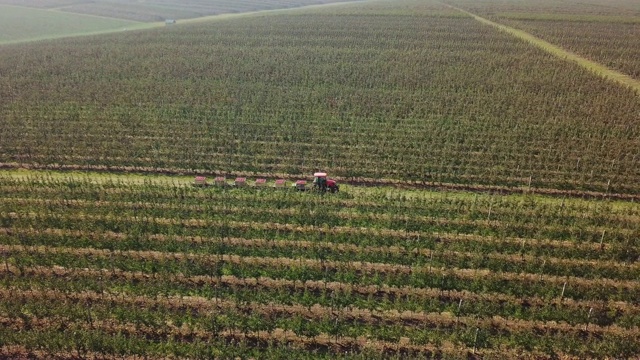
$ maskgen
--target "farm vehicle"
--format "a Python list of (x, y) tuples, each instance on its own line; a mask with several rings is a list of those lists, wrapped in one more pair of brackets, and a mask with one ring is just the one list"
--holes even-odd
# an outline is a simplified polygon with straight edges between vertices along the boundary
[[(315, 172), (311, 187), (307, 187), (307, 180), (297, 180), (292, 185), (293, 189), (297, 191), (304, 191), (329, 192), (334, 193), (339, 191), (339, 185), (335, 179), (328, 178), (326, 173), (322, 172)], [(232, 187), (244, 187), (269, 188), (267, 179), (261, 178), (256, 179), (254, 183), (250, 185), (245, 177), (238, 177), (232, 182), (228, 182), (225, 177), (215, 177), (213, 183), (209, 183), (205, 176), (196, 176), (193, 185), (202, 187), (213, 186), (218, 186), (223, 187), (227, 186)], [(286, 179), (276, 179), (274, 183), (271, 187), (278, 189), (286, 189)]]

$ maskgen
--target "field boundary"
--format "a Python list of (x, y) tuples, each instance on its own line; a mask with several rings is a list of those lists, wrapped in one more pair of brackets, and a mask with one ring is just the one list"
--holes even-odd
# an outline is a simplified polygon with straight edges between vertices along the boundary
[(91, 30), (58, 34), (48, 34), (13, 40), (0, 40), (0, 46), (27, 43), (38, 41), (42, 41), (76, 37), (107, 34), (120, 32), (124, 32), (148, 29), (152, 28), (159, 27), (159, 23), (147, 23), (131, 20), (79, 13), (61, 11), (54, 9), (47, 9), (31, 7), (19, 5), (0, 4), (0, 9), (5, 8), (23, 9), (41, 13), (53, 14), (58, 13), (65, 16), (72, 16), (76, 19), (82, 18), (87, 19), (99, 19), (115, 21), (126, 23), (121, 26), (99, 30)]
[[(151, 29), (162, 28), (166, 26), (165, 22), (144, 22), (97, 15), (79, 13), (61, 10), (59, 8), (47, 9), (43, 9), (17, 5), (0, 5), (19, 8), (35, 10), (52, 13), (58, 12), (64, 14), (116, 20), (128, 21), (133, 24), (125, 29), (121, 28), (108, 29), (97, 31), (82, 32), (59, 35), (47, 35), (24, 39), (4, 41), (0, 41), (0, 46), (32, 42), (37, 41), (51, 40), (84, 36), (98, 35)], [(221, 21), (249, 17), (269, 15), (277, 15), (282, 13), (286, 13), (298, 10), (319, 8), (352, 4), (357, 3), (363, 3), (369, 0), (354, 0), (347, 1), (308, 5), (289, 8), (259, 10), (255, 11), (235, 13), (226, 13), (186, 19), (180, 19), (173, 26), (177, 26), (214, 21)]]
[(452, 5), (444, 4), (448, 7), (468, 15), (480, 22), (487, 25), (492, 26), (511, 35), (527, 42), (557, 57), (576, 64), (581, 67), (607, 80), (611, 80), (635, 91), (636, 95), (640, 96), (640, 81), (637, 80), (627, 75), (607, 67), (597, 62), (593, 61), (553, 44), (522, 30), (498, 23)]

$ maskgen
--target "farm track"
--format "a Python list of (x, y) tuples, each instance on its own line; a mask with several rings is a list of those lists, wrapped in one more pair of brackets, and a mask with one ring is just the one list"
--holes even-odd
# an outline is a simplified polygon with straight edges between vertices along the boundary
[[(9, 170), (5, 172), (0, 171), (0, 191), (14, 197), (32, 198), (38, 194), (48, 194), (52, 196), (65, 193), (65, 200), (97, 200), (94, 193), (88, 194), (71, 189), (51, 188), (52, 184), (72, 181), (100, 188), (100, 192), (121, 197), (139, 195), (141, 185), (152, 185), (156, 188), (144, 188), (145, 194), (153, 194), (153, 202), (175, 202), (175, 190), (191, 188), (194, 178), (181, 175), (176, 177), (159, 175), (153, 176), (130, 174), (114, 174), (67, 172), (48, 172), (37, 170)], [(461, 191), (441, 193), (435, 191), (422, 193), (417, 199), (423, 199), (422, 203), (402, 202), (403, 213), (423, 213), (435, 204), (440, 208), (440, 202), (449, 202), (447, 209), (455, 210), (454, 214), (467, 214), (471, 211), (488, 211), (487, 204), (479, 203), (465, 204), (470, 198), (480, 200), (478, 193)], [(369, 212), (374, 208), (377, 212), (388, 210), (388, 204), (366, 196), (371, 190), (365, 186), (346, 189), (358, 199), (340, 197), (330, 200), (330, 204)], [(547, 199), (540, 197), (536, 200), (543, 204), (556, 204), (556, 209), (564, 211), (561, 215), (569, 215), (575, 217), (593, 217), (593, 205), (581, 199), (574, 199), (564, 196), (560, 202), (552, 197)], [(618, 206), (609, 209), (607, 214), (597, 213), (598, 217), (606, 216), (634, 223), (640, 219), (640, 209), (634, 209), (631, 202), (622, 208)], [(214, 201), (224, 198), (218, 191), (202, 191), (185, 193), (181, 191), (184, 201), (196, 201), (197, 206), (206, 201)], [(255, 198), (255, 192), (249, 191), (243, 193), (235, 192), (232, 198), (244, 201)], [(487, 194), (488, 197), (500, 198), (500, 194)], [(394, 191), (394, 187), (382, 187), (382, 190)], [(571, 206), (578, 203), (583, 204), (579, 209)], [(500, 207), (494, 207), (492, 212), (500, 211)], [(268, 176), (272, 180), (281, 174)], [(409, 199), (413, 198), (419, 193), (413, 192)], [(396, 194), (400, 194), (405, 190), (397, 190)], [(393, 203), (394, 208), (401, 204)], [(525, 209), (518, 209), (520, 214)], [(537, 215), (534, 213), (525, 213), (529, 215)], [(146, 199), (151, 195), (145, 195)]]
[(597, 62), (588, 59), (572, 52), (566, 50), (561, 47), (548, 42), (522, 30), (495, 22), (455, 6), (444, 4), (447, 6), (474, 18), (481, 23), (494, 27), (529, 43), (553, 55), (565, 60), (570, 61), (587, 70), (599, 76), (617, 83), (621, 85), (633, 89), (639, 97), (640, 95), (640, 81), (632, 77), (609, 68)]
[[(228, 172), (229, 171), (195, 170), (203, 161), (166, 159), (156, 167), (133, 165), (125, 167), (113, 165), (129, 160), (123, 157), (100, 157), (101, 165), (64, 165), (64, 163), (96, 163), (96, 158), (85, 156), (64, 156), (52, 158), (44, 155), (24, 156), (41, 163), (51, 162), (54, 166), (25, 165), (24, 168), (44, 170), (65, 171), (89, 171), (126, 174), (171, 175), (201, 175), (212, 176), (217, 175), (253, 177), (281, 178), (294, 181), (307, 176), (303, 174), (296, 175), (288, 173), (291, 167), (280, 162), (283, 157), (273, 156), (255, 156), (251, 154), (226, 154), (223, 158), (233, 158), (237, 167), (253, 168), (253, 161), (257, 159), (270, 160), (262, 171)], [(495, 177), (491, 174), (483, 175), (456, 174), (458, 182), (450, 182), (428, 178), (424, 180), (410, 180), (376, 179), (365, 177), (348, 177), (334, 176), (343, 183), (366, 187), (389, 186), (399, 189), (422, 189), (448, 191), (461, 191), (503, 194), (537, 194), (563, 197), (605, 199), (607, 198), (634, 201), (637, 197), (634, 189), (626, 190), (630, 193), (566, 190), (558, 190), (537, 186), (534, 181), (529, 187), (530, 177), (502, 177), (502, 182), (511, 185), (486, 185), (486, 179)], [(536, 172), (537, 176), (536, 181), (545, 181), (546, 177), (560, 176), (566, 179), (558, 187), (580, 187), (581, 181), (573, 179), (571, 171), (563, 170), (541, 170)], [(463, 164), (465, 165), (450, 165), (445, 169), (434, 170), (434, 172), (447, 173), (473, 169), (483, 173), (487, 166)], [(390, 169), (399, 169), (401, 162), (375, 161), (376, 166), (384, 166)], [(618, 183), (632, 183), (633, 177), (629, 175), (618, 175)], [(603, 181), (591, 181), (591, 185), (596, 186), (600, 189), (608, 189), (610, 184)], [(220, 159), (215, 162), (210, 160), (209, 164), (219, 168), (225, 167), (229, 161)], [(389, 170), (386, 175), (403, 177), (407, 174), (401, 170)], [(194, 165), (190, 169), (167, 167), (167, 164), (190, 164)], [(343, 163), (335, 169), (343, 171), (355, 164)], [(155, 162), (150, 158), (140, 158), (136, 160), (147, 165)], [(198, 154), (204, 158), (216, 158), (215, 154)], [(371, 163), (373, 166), (373, 161), (363, 160), (359, 164)], [(315, 169), (309, 165), (306, 170), (311, 173)], [(518, 167), (518, 161), (513, 161), (514, 167)], [(423, 158), (416, 158), (415, 161), (419, 161)], [(266, 168), (269, 172), (262, 172)]]
[[(379, 216), (380, 220), (401, 219), (408, 219), (410, 214), (412, 219), (428, 219), (435, 220), (435, 216), (422, 215), (432, 206), (437, 205), (439, 210), (452, 217), (458, 217), (472, 214), (477, 217), (490, 218), (500, 218), (512, 214), (513, 209), (502, 209), (499, 204), (491, 205), (492, 209), (480, 207), (487, 204), (451, 203), (446, 205), (437, 203), (438, 199), (432, 198), (433, 204), (402, 204), (401, 208), (394, 210), (404, 210), (398, 215), (387, 214), (382, 212), (388, 210), (387, 205), (373, 201), (338, 198), (329, 200), (327, 205), (338, 206), (345, 209), (352, 209), (352, 213), (341, 212), (337, 215), (346, 217), (351, 216), (355, 218), (367, 216)], [(131, 207), (137, 209), (158, 209), (170, 210), (178, 208), (199, 211), (217, 211), (216, 201), (229, 200), (219, 193), (208, 193), (204, 196), (198, 197), (194, 194), (188, 194), (188, 198), (182, 200), (198, 200), (198, 203), (176, 203), (174, 199), (164, 199), (156, 198), (153, 202), (141, 200), (137, 201), (116, 201), (83, 199), (82, 196), (87, 194), (73, 194), (78, 198), (52, 199), (45, 199), (34, 197), (7, 196), (1, 200), (5, 203), (21, 203), (25, 205), (41, 203), (46, 205), (70, 207), (103, 207), (116, 206)], [(635, 223), (640, 218), (639, 214), (630, 214), (626, 208), (625, 211), (615, 211), (605, 214), (598, 214), (598, 218), (607, 217), (607, 222), (611, 221)], [(30, 192), (34, 190), (25, 187), (0, 185), (0, 190), (25, 195), (25, 191)], [(249, 193), (245, 196), (235, 193), (234, 199), (247, 201), (255, 199), (255, 193)], [(519, 210), (519, 214), (523, 216), (538, 216), (537, 212), (531, 208), (527, 210)], [(570, 215), (574, 217), (588, 217), (592, 215), (587, 212), (579, 213), (559, 214), (560, 215)], [(47, 193), (48, 189), (44, 187), (38, 189), (37, 195)], [(134, 194), (134, 188), (127, 191), (123, 189), (120, 194)], [(118, 189), (102, 189), (101, 191), (113, 192)], [(564, 210), (564, 203), (558, 205), (558, 210)], [(368, 213), (375, 209), (376, 213), (369, 215), (364, 214), (365, 210)], [(234, 210), (234, 206), (226, 206), (225, 209)], [(302, 202), (295, 202), (291, 205), (300, 205)], [(285, 209), (273, 209), (283, 213)], [(51, 191), (55, 194), (59, 194), (59, 191)], [(165, 191), (165, 197), (170, 196)], [(207, 201), (206, 205), (201, 203)], [(552, 216), (557, 217), (558, 213)], [(476, 205), (474, 209), (470, 207)]]
[[(629, 201), (635, 202), (640, 200), (640, 195), (632, 194), (574, 190), (563, 190), (547, 188), (539, 188), (524, 186), (502, 186), (463, 184), (420, 181), (407, 181), (387, 179), (359, 178), (347, 178), (335, 177), (339, 182), (355, 186), (375, 187), (380, 186), (388, 186), (403, 189), (421, 189), (451, 191), (461, 191), (502, 194), (534, 194), (557, 197), (571, 197), (587, 199), (607, 199)], [(15, 170), (48, 170), (64, 172), (73, 171), (88, 171), (102, 173), (125, 173), (144, 174), (153, 176), (162, 175), (209, 175), (217, 173), (209, 170), (123, 166), (89, 165), (63, 165), (57, 164), (45, 165), (41, 164), (11, 163), (4, 162), (0, 164), (0, 169)], [(294, 175), (277, 173), (235, 172), (227, 174), (227, 176), (282, 178), (290, 180), (298, 180), (301, 175)], [(525, 179), (520, 179), (522, 184)]]

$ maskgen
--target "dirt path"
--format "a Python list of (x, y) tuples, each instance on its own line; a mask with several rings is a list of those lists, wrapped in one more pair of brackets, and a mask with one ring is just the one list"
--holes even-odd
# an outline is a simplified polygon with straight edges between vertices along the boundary
[(498, 29), (528, 42), (553, 55), (565, 60), (573, 62), (582, 67), (606, 79), (611, 80), (631, 89), (635, 90), (636, 94), (640, 97), (640, 81), (636, 80), (629, 76), (609, 68), (599, 63), (590, 60), (548, 42), (524, 31), (501, 24), (495, 22), (479, 16), (460, 8), (447, 4), (444, 5), (473, 17), (476, 20), (484, 24), (492, 26)]
[[(407, 181), (386, 179), (352, 178), (335, 177), (340, 183), (341, 188), (350, 193), (367, 193), (372, 188), (391, 190), (421, 190), (454, 192), (463, 197), (476, 193), (499, 194), (504, 195), (535, 194), (548, 199), (555, 198), (575, 198), (579, 200), (591, 199), (600, 200), (604, 199), (620, 201), (631, 205), (640, 200), (640, 195), (579, 190), (562, 190), (547, 188), (514, 187), (495, 185), (483, 185), (444, 183), (434, 183)], [(181, 169), (162, 169), (131, 167), (118, 167), (67, 165), (41, 165), (10, 163), (0, 163), (0, 176), (27, 179), (31, 176), (42, 176), (56, 178), (88, 179), (95, 183), (114, 181), (142, 184), (149, 182), (172, 184), (193, 184), (194, 175), (204, 175), (200, 171)], [(237, 176), (252, 179), (264, 177), (272, 180), (276, 178), (284, 178), (290, 183), (303, 177), (299, 175), (237, 172), (233, 174), (227, 174), (227, 180), (231, 180)], [(204, 174), (212, 179), (216, 171)]]

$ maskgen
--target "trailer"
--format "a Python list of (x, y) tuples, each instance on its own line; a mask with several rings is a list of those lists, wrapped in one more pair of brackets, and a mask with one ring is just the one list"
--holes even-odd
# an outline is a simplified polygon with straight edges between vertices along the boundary
[[(195, 177), (193, 185), (199, 187), (206, 187), (210, 186), (223, 187), (232, 187), (239, 188), (243, 187), (262, 188), (269, 188), (267, 178), (257, 178), (253, 184), (249, 184), (246, 177), (236, 177), (233, 182), (227, 182), (226, 177), (222, 176), (215, 177), (212, 184), (208, 183), (205, 176), (199, 175)], [(339, 191), (339, 186), (336, 180), (328, 178), (326, 172), (317, 172), (313, 174), (313, 180), (311, 186), (308, 186), (306, 179), (300, 179), (294, 182), (291, 186), (297, 191), (306, 191), (329, 192), (334, 193)], [(277, 189), (287, 189), (286, 180), (279, 178), (273, 184), (272, 188)]]

